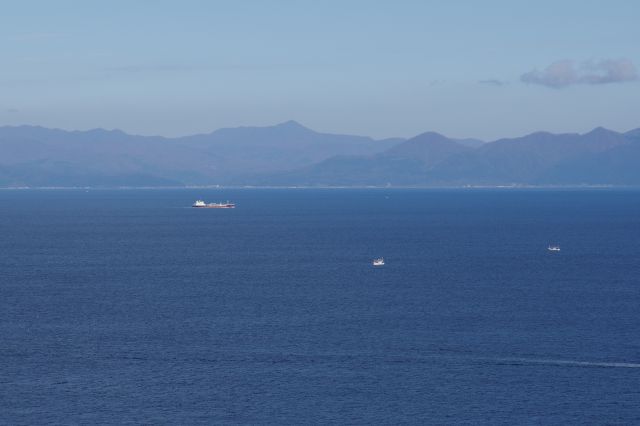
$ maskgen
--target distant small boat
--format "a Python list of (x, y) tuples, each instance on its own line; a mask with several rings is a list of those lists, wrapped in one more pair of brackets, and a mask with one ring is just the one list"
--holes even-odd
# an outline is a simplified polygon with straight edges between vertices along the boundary
[(549, 245), (548, 247), (548, 251), (558, 252), (561, 251), (560, 246), (558, 245)]
[(381, 257), (382, 258), (377, 258), (373, 260), (373, 266), (381, 266), (385, 265), (384, 259)]

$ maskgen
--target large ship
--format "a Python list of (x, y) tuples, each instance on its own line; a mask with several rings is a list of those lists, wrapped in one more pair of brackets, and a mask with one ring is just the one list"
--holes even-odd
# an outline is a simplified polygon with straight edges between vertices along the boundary
[(193, 203), (192, 207), (195, 208), (217, 208), (222, 209), (235, 208), (235, 204), (228, 201), (225, 203), (206, 203), (202, 200), (197, 200)]

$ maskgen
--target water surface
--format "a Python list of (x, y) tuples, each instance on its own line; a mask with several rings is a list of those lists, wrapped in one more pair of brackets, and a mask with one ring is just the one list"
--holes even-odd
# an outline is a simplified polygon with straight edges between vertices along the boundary
[[(196, 423), (525, 424), (639, 424), (640, 420), (640, 191), (371, 190), (242, 190), (0, 191), (0, 424), (78, 423)], [(237, 202), (235, 210), (195, 209), (187, 207), (196, 199)], [(372, 268), (371, 259), (384, 255), (385, 267)], [(559, 254), (546, 251), (549, 243), (562, 245)]]

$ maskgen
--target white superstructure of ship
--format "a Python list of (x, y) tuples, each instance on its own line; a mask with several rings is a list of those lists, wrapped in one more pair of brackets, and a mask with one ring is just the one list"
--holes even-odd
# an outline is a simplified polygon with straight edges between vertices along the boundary
[(218, 208), (220, 209), (235, 208), (235, 204), (228, 201), (225, 203), (206, 203), (202, 200), (196, 200), (192, 205), (193, 208)]

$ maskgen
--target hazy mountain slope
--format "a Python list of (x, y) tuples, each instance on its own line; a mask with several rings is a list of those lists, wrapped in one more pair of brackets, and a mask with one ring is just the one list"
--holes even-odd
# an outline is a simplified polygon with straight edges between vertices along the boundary
[(537, 183), (544, 184), (563, 184), (578, 185), (582, 184), (615, 185), (640, 185), (640, 141), (633, 141), (632, 143), (621, 145), (600, 153), (586, 155), (559, 163), (542, 176)]
[(82, 187), (86, 186), (97, 187), (132, 186), (147, 186), (151, 187), (166, 186), (180, 186), (182, 182), (142, 173), (121, 173), (115, 174), (105, 173), (65, 162), (41, 160), (8, 166), (0, 164), (0, 186), (9, 186), (18, 187), (25, 186), (48, 187)]
[[(432, 132), (424, 133), (397, 145), (379, 154), (371, 156), (334, 157), (307, 168), (293, 172), (277, 174), (261, 181), (279, 184), (366, 185), (430, 185), (434, 186), (467, 185), (552, 184), (594, 184), (614, 182), (621, 185), (627, 180), (635, 182), (633, 164), (640, 164), (640, 158), (634, 147), (630, 146), (633, 137), (601, 128), (597, 128), (587, 134), (555, 134), (539, 132), (518, 138), (504, 139), (481, 145), (475, 149), (463, 146), (453, 140)], [(595, 171), (589, 176), (589, 170)]]
[(628, 139), (622, 134), (604, 129), (598, 128), (586, 134), (553, 134), (545, 132), (538, 132), (520, 138), (504, 139), (483, 145), (475, 150), (449, 158), (437, 166), (430, 174), (430, 180), (437, 182), (448, 182), (460, 184), (492, 184), (533, 183), (541, 180), (546, 172), (560, 162), (602, 152), (617, 146), (629, 143)]
[(338, 156), (328, 159), (310, 167), (291, 172), (275, 174), (267, 177), (263, 177), (261, 182), (279, 185), (291, 184), (318, 185), (408, 185), (425, 184), (428, 171), (433, 167), (448, 158), (469, 151), (473, 149), (461, 145), (452, 140), (434, 132), (427, 132), (400, 143), (379, 154), (367, 156)]
[(420, 161), (400, 158), (391, 158), (380, 156), (363, 157), (349, 156), (336, 156), (315, 165), (292, 171), (251, 177), (249, 181), (259, 185), (277, 185), (282, 186), (297, 185), (320, 186), (382, 186), (390, 184), (397, 185), (415, 185), (417, 179), (426, 174), (426, 169)]
[(555, 134), (539, 132), (517, 138), (503, 139), (489, 143), (473, 140), (458, 141), (433, 132), (424, 133), (410, 139), (389, 139), (377, 141), (367, 137), (318, 133), (292, 121), (273, 126), (223, 129), (207, 134), (176, 138), (135, 136), (118, 131), (97, 130), (71, 132), (32, 126), (0, 127), (0, 186), (145, 186), (234, 184), (245, 185), (370, 185), (429, 186), (536, 184), (600, 184), (633, 185), (640, 184), (636, 165), (640, 164), (640, 128), (623, 134), (600, 128), (585, 134)]
[(223, 129), (208, 134), (176, 138), (150, 137), (130, 135), (120, 131), (110, 131), (99, 129), (87, 131), (67, 131), (34, 126), (0, 127), (0, 165), (4, 168), (2, 185), (53, 185), (64, 180), (65, 185), (77, 186), (94, 185), (90, 182), (121, 182), (123, 176), (130, 176), (127, 185), (145, 186), (154, 181), (182, 184), (215, 184), (231, 182), (239, 177), (269, 171), (280, 171), (303, 167), (335, 155), (364, 154), (379, 152), (403, 140), (391, 139), (376, 141), (368, 137), (326, 134), (315, 132), (294, 122), (287, 122), (276, 126)]
[(632, 130), (625, 133), (624, 136), (633, 141), (637, 141), (640, 142), (640, 128), (638, 128), (633, 130)]
[(463, 146), (465, 146), (471, 148), (477, 148), (483, 145), (485, 142), (481, 140), (472, 138), (465, 138), (463, 139), (453, 139), (455, 142)]
[(380, 155), (384, 157), (413, 159), (422, 162), (427, 169), (432, 167), (452, 156), (471, 151), (469, 147), (464, 146), (440, 134), (433, 132), (426, 132), (399, 144), (385, 151)]
[(388, 139), (377, 141), (369, 137), (329, 134), (316, 132), (305, 127), (294, 121), (291, 121), (268, 127), (244, 127), (229, 129), (221, 129), (209, 134), (182, 138), (180, 143), (192, 148), (197, 148), (220, 159), (216, 167), (228, 176), (244, 175), (248, 172), (256, 173), (297, 168), (313, 164), (336, 155), (366, 155), (384, 150), (403, 139)]

